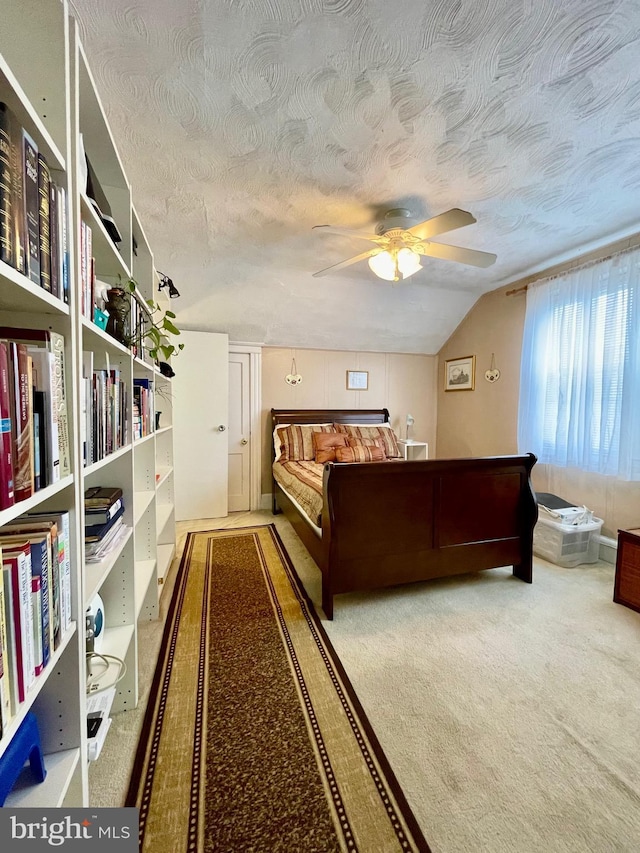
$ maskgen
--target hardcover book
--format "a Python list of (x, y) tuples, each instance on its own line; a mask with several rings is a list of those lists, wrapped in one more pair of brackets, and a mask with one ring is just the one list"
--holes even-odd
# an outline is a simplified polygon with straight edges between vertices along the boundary
[(123, 493), (122, 489), (118, 487), (93, 487), (85, 490), (85, 508), (96, 507), (100, 508), (109, 507), (113, 502), (122, 497)]
[(71, 473), (71, 450), (68, 426), (66, 395), (65, 364), (65, 341), (64, 336), (50, 329), (31, 329), (7, 327), (0, 327), (0, 338), (6, 338), (12, 341), (25, 342), (30, 343), (35, 341), (53, 354), (55, 361), (53, 383), (54, 381), (53, 396), (56, 406), (58, 421), (58, 434), (60, 465), (60, 478), (64, 477)]
[(54, 579), (58, 588), (57, 596), (60, 626), (60, 636), (64, 635), (71, 621), (71, 552), (70, 529), (70, 515), (68, 510), (53, 509), (49, 511), (33, 511), (17, 519), (17, 523), (26, 523), (51, 525), (51, 548), (53, 556)]
[(50, 181), (49, 220), (50, 250), (50, 267), (51, 289), (52, 295), (60, 298), (59, 270), (60, 268), (59, 253), (58, 203), (58, 196), (57, 187), (53, 181)]
[(32, 471), (32, 403), (29, 379), (27, 350), (25, 345), (10, 341), (9, 346), (10, 361), (12, 374), (15, 428), (13, 449), (14, 453), (14, 494), (16, 502), (26, 499), (33, 494)]
[(12, 708), (11, 689), (12, 668), (7, 633), (7, 626), (5, 612), (4, 574), (2, 570), (2, 561), (0, 555), (0, 724), (3, 731), (9, 723), (14, 713)]
[(12, 430), (12, 420), (10, 386), (10, 380), (7, 345), (4, 341), (0, 341), (0, 509), (6, 509), (14, 504), (13, 463)]
[(48, 350), (43, 347), (28, 346), (28, 352), (33, 362), (34, 407), (37, 401), (41, 417), (41, 473), (44, 477), (44, 485), (57, 482), (60, 478), (60, 456), (58, 410), (55, 404), (56, 364), (54, 355)]
[(113, 518), (123, 505), (122, 498), (118, 498), (108, 507), (103, 508), (93, 507), (85, 507), (85, 528), (94, 527), (106, 524)]
[(51, 277), (51, 252), (50, 229), (50, 175), (49, 168), (44, 157), (39, 153), (38, 158), (38, 180), (39, 214), (38, 218), (39, 226), (39, 249), (40, 271), (40, 284), (47, 292), (52, 292)]
[(9, 567), (12, 592), (12, 623), (16, 646), (18, 686), (18, 700), (23, 703), (27, 691), (35, 679), (31, 591), (31, 563), (29, 543), (25, 542), (22, 547), (2, 549), (3, 567)]
[(11, 206), (13, 251), (13, 267), (23, 274), (27, 273), (26, 256), (26, 233), (24, 199), (24, 171), (22, 145), (22, 129), (13, 113), (8, 109), (11, 144), (11, 163), (12, 195)]
[(85, 543), (92, 543), (99, 542), (106, 535), (116, 522), (120, 519), (124, 512), (124, 508), (122, 505), (116, 512), (111, 519), (104, 524), (89, 527), (85, 527)]
[(23, 165), (23, 201), (25, 214), (27, 271), (29, 278), (36, 284), (40, 285), (40, 251), (39, 218), (38, 163), (38, 152), (37, 145), (28, 133), (23, 128), (22, 135)]
[(4, 620), (6, 640), (4, 661), (5, 671), (5, 676), (8, 676), (9, 699), (12, 718), (17, 712), (19, 703), (18, 690), (18, 675), (17, 652), (13, 619), (13, 597), (11, 581), (11, 570), (9, 566), (4, 567), (4, 562), (0, 567), (2, 575), (4, 600), (2, 616)]
[(11, 128), (9, 110), (6, 104), (0, 101), (0, 261), (13, 265), (12, 207)]

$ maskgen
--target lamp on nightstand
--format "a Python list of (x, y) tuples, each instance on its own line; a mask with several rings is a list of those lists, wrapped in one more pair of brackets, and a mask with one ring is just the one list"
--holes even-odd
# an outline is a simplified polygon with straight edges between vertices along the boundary
[(406, 419), (406, 438), (408, 441), (409, 437), (410, 428), (414, 423), (414, 419), (412, 415), (411, 414), (407, 414)]

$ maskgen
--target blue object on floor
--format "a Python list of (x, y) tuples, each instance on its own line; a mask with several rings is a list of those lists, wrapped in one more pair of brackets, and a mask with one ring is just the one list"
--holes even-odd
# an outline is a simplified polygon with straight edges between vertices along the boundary
[(5, 801), (15, 784), (23, 769), (28, 759), (35, 781), (44, 782), (46, 773), (36, 717), (32, 712), (28, 712), (4, 753), (0, 758), (0, 806), (4, 806)]

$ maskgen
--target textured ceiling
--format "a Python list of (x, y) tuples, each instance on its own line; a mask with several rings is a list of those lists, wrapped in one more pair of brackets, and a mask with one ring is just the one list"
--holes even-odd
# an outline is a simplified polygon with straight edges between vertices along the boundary
[[(171, 276), (183, 296), (174, 302), (182, 327), (227, 331), (232, 339), (275, 345), (435, 353), (482, 293), (595, 242), (640, 230), (640, 0), (256, 0), (73, 0), (85, 47), (134, 192), (135, 203), (161, 269)], [(361, 240), (313, 232), (312, 225), (325, 223), (370, 231), (385, 210), (401, 205), (422, 220), (456, 206), (471, 211), (478, 223), (437, 239), (498, 254), (497, 263), (486, 271), (425, 257), (424, 268), (404, 284), (378, 280), (364, 262), (318, 280), (312, 273), (367, 249)]]

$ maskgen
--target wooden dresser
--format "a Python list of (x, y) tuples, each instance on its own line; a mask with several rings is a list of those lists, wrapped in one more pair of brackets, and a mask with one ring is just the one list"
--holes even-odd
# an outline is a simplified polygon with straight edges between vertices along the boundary
[(626, 530), (618, 530), (618, 546), (613, 601), (629, 607), (640, 612), (640, 527)]

